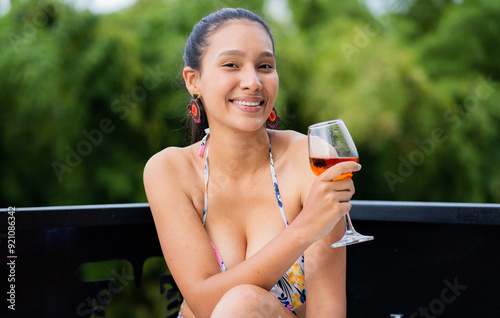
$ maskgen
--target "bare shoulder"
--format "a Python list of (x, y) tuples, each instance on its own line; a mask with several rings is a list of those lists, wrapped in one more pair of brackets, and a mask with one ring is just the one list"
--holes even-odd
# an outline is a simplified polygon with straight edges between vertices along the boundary
[(146, 164), (144, 170), (144, 178), (154, 176), (158, 173), (167, 172), (174, 173), (178, 171), (179, 165), (181, 165), (187, 161), (189, 157), (189, 151), (185, 148), (172, 147), (168, 147), (157, 153), (150, 158)]
[[(275, 140), (275, 144), (279, 146), (277, 164), (278, 164), (282, 179), (286, 180), (285, 183), (289, 185), (293, 185), (294, 190), (291, 191), (296, 193), (300, 199), (300, 204), (304, 204), (308, 195), (310, 188), (315, 177), (310, 167), (308, 149), (308, 139), (306, 135), (293, 131), (273, 131), (271, 138)], [(274, 145), (273, 147), (273, 157), (274, 155)]]
[[(278, 151), (280, 155), (284, 156), (287, 161), (291, 161), (300, 164), (304, 164), (304, 160), (306, 159), (308, 158), (308, 141), (307, 136), (301, 133), (295, 131), (289, 130), (284, 131), (272, 131), (271, 137), (276, 140), (276, 144), (279, 145)], [(308, 161), (306, 160), (306, 164)]]
[(303, 134), (296, 131), (290, 130), (273, 130), (275, 131), (270, 131), (270, 135), (272, 139), (276, 140), (276, 142), (286, 147), (287, 148), (291, 146), (294, 147), (294, 146), (298, 146), (302, 141), (303, 144), (303, 142), (307, 143), (307, 136)]
[(184, 148), (170, 147), (163, 150), (152, 156), (145, 165), (143, 177), (144, 179), (144, 185), (149, 202), (152, 208), (157, 206), (164, 202), (167, 198), (172, 202), (176, 202), (182, 198), (189, 201), (193, 201), (192, 194), (193, 186), (199, 183), (200, 173), (199, 163), (193, 153), (193, 146), (189, 146)]

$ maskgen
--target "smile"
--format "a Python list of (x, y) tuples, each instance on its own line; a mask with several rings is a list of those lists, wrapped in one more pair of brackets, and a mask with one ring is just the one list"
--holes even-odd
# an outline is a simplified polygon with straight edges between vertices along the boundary
[(262, 102), (255, 102), (239, 101), (231, 101), (235, 104), (245, 106), (257, 106), (261, 105)]
[(263, 100), (256, 100), (252, 101), (246, 100), (230, 100), (231, 103), (237, 108), (242, 111), (246, 113), (256, 113), (260, 111), (262, 109), (264, 102)]

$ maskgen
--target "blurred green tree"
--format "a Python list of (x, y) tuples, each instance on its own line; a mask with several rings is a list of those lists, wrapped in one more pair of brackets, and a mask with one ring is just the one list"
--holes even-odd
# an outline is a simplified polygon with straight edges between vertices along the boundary
[[(189, 100), (181, 84), (182, 54), (185, 41), (195, 22), (209, 12), (223, 7), (243, 4), (243, 1), (222, 1), (215, 3), (204, 1), (174, 1), (162, 2), (142, 0), (126, 10), (108, 15), (96, 15), (86, 11), (78, 11), (63, 1), (47, 0), (15, 2), (8, 14), (0, 18), (0, 75), (0, 96), (4, 110), (5, 132), (1, 138), (0, 179), (3, 190), (0, 199), (3, 205), (33, 206), (48, 205), (132, 202), (142, 202), (146, 200), (142, 185), (142, 169), (148, 158), (163, 147), (184, 144), (182, 125), (186, 112), (183, 106)], [(262, 0), (245, 7), (261, 12)]]
[(494, 58), (498, 49), (497, 40), (500, 33), (498, 26), (498, 5), (488, 1), (465, 1), (461, 3), (450, 1), (402, 1), (382, 15), (373, 15), (360, 3), (339, 1), (333, 4), (319, 1), (292, 1), (295, 24), (301, 27), (285, 33), (286, 43), (293, 43), (293, 50), (286, 50), (285, 65), (280, 64), (281, 90), (288, 111), (295, 111), (296, 126), (304, 133), (309, 123), (341, 117), (346, 121), (357, 143), (364, 169), (356, 175), (357, 198), (399, 200), (498, 202), (500, 190), (497, 168), (490, 165), (489, 160), (477, 154), (487, 153), (498, 159), (498, 136), (494, 127), (498, 126), (498, 109), (495, 105), (498, 98), (497, 79), (498, 59)]
[(274, 29), (281, 89), (276, 104), (282, 118), (280, 129), (293, 129), (305, 133), (309, 124), (334, 118), (344, 118), (357, 143), (364, 168), (357, 176), (357, 199), (499, 202), (500, 198), (500, 169), (490, 163), (499, 159), (498, 134), (499, 111), (497, 106), (500, 65), (497, 59), (500, 9), (496, 1), (403, 1), (383, 14), (373, 14), (359, 1), (289, 0), (290, 19), (275, 20), (268, 1), (168, 1), (138, 0), (135, 5), (113, 14), (99, 15), (77, 9), (61, 0), (28, 0), (13, 3), (9, 12), (0, 18), (0, 96), (4, 132), (0, 138), (0, 202), (4, 205), (30, 206), (72, 204), (142, 202), (146, 200), (142, 185), (142, 169), (149, 156), (165, 147), (186, 145), (185, 126), (188, 98), (181, 76), (183, 46), (194, 24), (203, 16), (222, 7), (244, 7), (265, 15)]

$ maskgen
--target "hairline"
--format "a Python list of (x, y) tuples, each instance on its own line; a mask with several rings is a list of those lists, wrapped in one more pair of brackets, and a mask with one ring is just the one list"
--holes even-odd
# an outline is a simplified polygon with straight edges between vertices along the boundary
[(211, 37), (218, 31), (224, 27), (231, 23), (240, 22), (244, 22), (250, 24), (256, 24), (260, 26), (265, 32), (271, 41), (272, 47), (272, 53), (275, 57), (275, 52), (274, 41), (272, 35), (268, 29), (260, 22), (247, 17), (235, 17), (227, 20), (208, 29), (206, 33), (206, 37), (204, 49), (200, 57), (200, 63), (199, 70), (195, 70), (201, 74), (202, 68), (203, 63), (202, 62), (208, 48)]

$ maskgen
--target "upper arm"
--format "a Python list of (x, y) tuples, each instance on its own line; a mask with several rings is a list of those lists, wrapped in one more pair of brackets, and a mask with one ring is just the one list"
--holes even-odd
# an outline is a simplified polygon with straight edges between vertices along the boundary
[(302, 134), (296, 133), (293, 138), (293, 140), (290, 145), (289, 151), (291, 152), (294, 162), (293, 169), (295, 175), (299, 174), (296, 178), (301, 181), (299, 183), (300, 189), (300, 203), (303, 208), (306, 201), (311, 187), (316, 177), (313, 173), (310, 166), (309, 160), (308, 141), (308, 137)]
[[(345, 247), (339, 248), (331, 248), (331, 244), (338, 240), (342, 237), (345, 228), (343, 217), (328, 235), (312, 244), (305, 252), (305, 270), (307, 297), (307, 304), (306, 309), (308, 317), (345, 317), (346, 313), (346, 293), (345, 289), (346, 277), (346, 254)], [(301, 204), (304, 205), (306, 201), (311, 187), (316, 177), (311, 170), (309, 162), (308, 145), (307, 136), (299, 135), (293, 142), (292, 147), (296, 160), (296, 171), (300, 171), (301, 196)]]
[(144, 184), (148, 201), (150, 205), (162, 250), (169, 269), (176, 281), (186, 301), (196, 298), (202, 282), (209, 277), (218, 273), (219, 269), (215, 256), (211, 247), (209, 238), (201, 222), (200, 216), (194, 206), (192, 198), (188, 189), (190, 182), (185, 180), (186, 168), (181, 166), (186, 161), (179, 157), (179, 151), (167, 149), (151, 158), (144, 169)]

